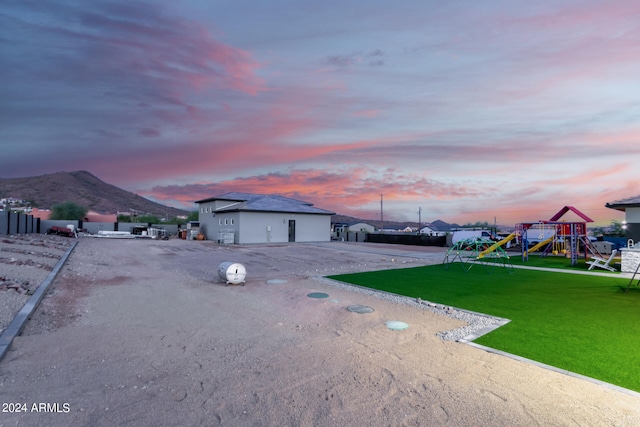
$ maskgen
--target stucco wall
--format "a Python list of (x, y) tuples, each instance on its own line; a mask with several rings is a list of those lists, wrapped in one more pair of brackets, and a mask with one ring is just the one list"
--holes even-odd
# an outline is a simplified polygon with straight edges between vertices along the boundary
[(629, 222), (628, 220), (627, 224), (627, 228), (625, 234), (625, 238), (630, 239), (631, 239), (635, 242), (640, 242), (640, 222)]
[(289, 220), (295, 220), (295, 242), (303, 242), (326, 241), (330, 241), (330, 215), (324, 215), (300, 214), (286, 213), (243, 212), (241, 212), (240, 219), (241, 224), (238, 239), (238, 243), (284, 243), (289, 242)]
[(625, 236), (628, 239), (632, 239), (637, 242), (640, 241), (640, 207), (627, 207), (625, 210), (625, 219), (627, 227), (626, 229)]
[(640, 223), (640, 207), (630, 207), (625, 209), (625, 220), (629, 223)]
[[(238, 212), (218, 213), (215, 214), (211, 211), (207, 211), (203, 213), (202, 208), (199, 212), (200, 231), (203, 232), (208, 240), (218, 241), (220, 231), (232, 231), (235, 235), (235, 239), (234, 243), (238, 243)], [(213, 203), (209, 203), (208, 206), (213, 208)]]
[(200, 224), (201, 231), (203, 231), (207, 239), (216, 241), (218, 236), (217, 229), (215, 222), (216, 219), (213, 210), (215, 210), (215, 206), (213, 202), (208, 202), (206, 203), (199, 204), (199, 211), (198, 220)]
[[(296, 228), (296, 242), (302, 242), (330, 241), (331, 217), (330, 215), (296, 215)], [(302, 219), (302, 221), (298, 221), (298, 217)]]
[(234, 243), (240, 244), (261, 243), (285, 243), (289, 241), (289, 220), (296, 220), (295, 242), (330, 241), (330, 215), (318, 215), (268, 212), (223, 212), (213, 213), (218, 206), (213, 202), (206, 202), (199, 205), (199, 222), (208, 240), (218, 241), (219, 231), (233, 231), (235, 238)]
[(288, 219), (291, 214), (262, 212), (240, 212), (239, 221), (241, 225), (237, 238), (237, 243), (279, 243), (288, 242)]

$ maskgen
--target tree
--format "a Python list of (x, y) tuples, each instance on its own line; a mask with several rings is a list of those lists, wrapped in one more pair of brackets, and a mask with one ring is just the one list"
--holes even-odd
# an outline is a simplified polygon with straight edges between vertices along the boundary
[(190, 221), (198, 221), (198, 211), (193, 211), (191, 212), (190, 212), (187, 218), (173, 217), (170, 218), (165, 221), (166, 224), (176, 224), (181, 225), (185, 224)]
[(591, 230), (593, 235), (596, 236), (601, 235), (615, 237), (625, 237), (625, 230), (621, 221), (615, 220), (611, 220), (609, 227), (595, 227)]
[(132, 219), (130, 215), (126, 215), (120, 214), (118, 215), (117, 216), (117, 222), (125, 222), (127, 223), (132, 222)]
[(610, 224), (610, 230), (607, 234), (611, 236), (613, 236), (624, 237), (626, 231), (623, 227), (623, 225), (621, 221), (616, 220), (612, 220)]
[(49, 219), (56, 220), (84, 220), (87, 213), (88, 209), (73, 202), (69, 201), (54, 205), (52, 208), (52, 212)]
[(134, 222), (141, 223), (158, 224), (161, 222), (159, 217), (154, 215), (141, 215), (134, 217)]
[(479, 221), (473, 224), (469, 223), (468, 223), (462, 226), (464, 228), (484, 228), (489, 229), (493, 227), (493, 225), (485, 221), (486, 222), (479, 222)]
[(187, 222), (192, 221), (198, 221), (199, 219), (199, 212), (197, 211), (193, 211), (191, 212), (190, 212), (187, 218)]

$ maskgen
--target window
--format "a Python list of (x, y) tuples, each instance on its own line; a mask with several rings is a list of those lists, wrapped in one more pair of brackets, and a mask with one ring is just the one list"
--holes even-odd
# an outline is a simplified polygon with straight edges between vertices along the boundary
[(228, 219), (225, 219), (224, 222), (225, 225), (228, 225)]
[(234, 223), (234, 219), (232, 219), (234, 218), (230, 219), (230, 224), (233, 225)]
[(222, 219), (219, 219), (219, 225), (222, 225)]

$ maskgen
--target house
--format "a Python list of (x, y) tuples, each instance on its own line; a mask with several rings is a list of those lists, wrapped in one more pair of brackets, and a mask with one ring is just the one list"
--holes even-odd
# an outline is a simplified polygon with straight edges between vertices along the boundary
[(89, 210), (86, 215), (84, 219), (85, 222), (96, 222), (113, 223), (117, 222), (117, 214), (104, 214)]
[(374, 226), (370, 224), (362, 222), (352, 222), (348, 223), (332, 223), (332, 239), (343, 240), (349, 241), (352, 239), (358, 241), (359, 239), (357, 235), (359, 233), (363, 234), (370, 233), (374, 233), (376, 230)]
[(606, 203), (606, 207), (624, 212), (625, 212), (626, 230), (626, 238), (636, 241), (640, 241), (640, 196), (632, 197), (615, 201), (610, 203)]
[(237, 192), (232, 192), (194, 202), (198, 205), (200, 230), (208, 240), (240, 244), (326, 241), (330, 241), (331, 225), (331, 216), (336, 213), (315, 207), (310, 203), (277, 195), (256, 194)]
[(33, 207), (30, 213), (34, 218), (38, 218), (42, 220), (46, 220), (50, 217), (51, 213), (51, 209), (40, 209)]
[[(83, 219), (84, 222), (96, 222), (113, 223), (117, 222), (117, 215), (113, 214), (104, 214), (89, 210)], [(29, 214), (33, 215), (36, 218), (43, 220), (48, 220), (52, 213), (50, 209), (43, 210), (36, 208), (32, 208)]]
[(355, 232), (359, 232), (372, 233), (376, 230), (374, 226), (370, 224), (362, 222), (357, 222), (359, 223), (350, 224), (348, 227), (348, 231)]
[(358, 222), (356, 223), (350, 223), (336, 224), (337, 227), (342, 227), (341, 231), (346, 232), (365, 232), (370, 233), (375, 232), (375, 227), (370, 224), (362, 222)]
[(445, 222), (441, 220), (437, 220), (427, 224), (421, 229), (420, 228), (420, 233), (432, 236), (444, 236), (448, 234), (452, 234), (455, 228), (461, 227), (457, 224), (450, 224)]
[(419, 231), (420, 235), (421, 234), (432, 236), (443, 236), (447, 234), (447, 232), (438, 230), (437, 227), (436, 227), (431, 224), (430, 225), (426, 225), (421, 229)]

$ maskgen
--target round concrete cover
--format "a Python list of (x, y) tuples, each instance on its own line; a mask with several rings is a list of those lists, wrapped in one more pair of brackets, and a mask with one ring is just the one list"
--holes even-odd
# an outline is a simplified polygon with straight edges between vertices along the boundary
[(385, 326), (391, 330), (403, 330), (407, 329), (409, 325), (407, 323), (399, 321), (388, 321), (384, 323), (387, 325)]
[(370, 307), (363, 305), (351, 305), (347, 307), (348, 311), (360, 314), (366, 314), (374, 312), (374, 309)]
[(306, 295), (311, 298), (319, 298), (317, 299), (324, 298), (328, 298), (329, 296), (328, 294), (320, 292), (313, 292)]

